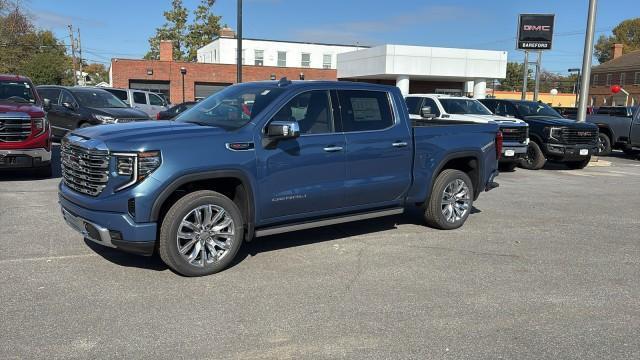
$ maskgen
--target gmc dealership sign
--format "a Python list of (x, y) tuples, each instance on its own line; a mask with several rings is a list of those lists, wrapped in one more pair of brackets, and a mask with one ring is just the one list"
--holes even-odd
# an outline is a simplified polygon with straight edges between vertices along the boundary
[(517, 48), (524, 50), (550, 50), (552, 45), (554, 21), (554, 14), (520, 14), (518, 30), (518, 37)]

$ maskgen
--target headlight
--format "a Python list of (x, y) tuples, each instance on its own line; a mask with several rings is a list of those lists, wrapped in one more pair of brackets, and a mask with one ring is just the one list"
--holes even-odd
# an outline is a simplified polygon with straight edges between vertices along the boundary
[(33, 136), (38, 136), (46, 132), (48, 126), (47, 119), (45, 118), (35, 118), (33, 119), (32, 120), (32, 130)]
[(146, 152), (130, 153), (115, 153), (113, 154), (116, 159), (116, 171), (119, 176), (128, 176), (130, 180), (126, 183), (115, 190), (118, 191), (122, 190), (142, 181), (147, 177), (161, 165), (161, 155), (159, 151), (144, 151)]
[(563, 128), (559, 127), (545, 127), (545, 132), (548, 137), (548, 138), (553, 139), (559, 141), (561, 141), (562, 134)]
[(104, 123), (110, 124), (115, 123), (115, 118), (111, 116), (105, 115), (93, 114), (94, 118)]

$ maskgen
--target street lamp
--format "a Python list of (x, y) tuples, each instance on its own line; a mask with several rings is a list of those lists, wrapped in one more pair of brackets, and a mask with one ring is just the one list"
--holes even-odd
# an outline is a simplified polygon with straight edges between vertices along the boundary
[(180, 72), (182, 76), (182, 101), (184, 104), (185, 100), (185, 83), (184, 78), (187, 72), (187, 70), (185, 67), (181, 67), (180, 70)]
[(567, 70), (570, 73), (577, 73), (576, 81), (574, 83), (575, 104), (576, 108), (578, 104), (578, 99), (579, 85), (581, 70), (580, 68), (571, 68)]

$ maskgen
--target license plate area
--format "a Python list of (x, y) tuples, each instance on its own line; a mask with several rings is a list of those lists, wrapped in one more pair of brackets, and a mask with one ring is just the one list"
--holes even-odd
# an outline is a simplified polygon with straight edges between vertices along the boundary
[(515, 155), (515, 151), (513, 150), (508, 150), (510, 149), (504, 151), (506, 152), (504, 153), (505, 157), (513, 157)]
[(580, 155), (584, 156), (589, 155), (589, 150), (587, 149), (580, 149), (579, 152)]

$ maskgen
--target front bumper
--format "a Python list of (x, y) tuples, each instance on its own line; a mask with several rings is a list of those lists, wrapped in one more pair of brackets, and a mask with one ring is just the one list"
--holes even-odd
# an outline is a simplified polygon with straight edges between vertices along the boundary
[(565, 144), (545, 143), (544, 148), (545, 156), (550, 159), (557, 161), (576, 161), (583, 160), (589, 156), (594, 156), (598, 154), (598, 149), (597, 144)]
[(59, 200), (63, 216), (68, 225), (81, 234), (87, 239), (101, 245), (122, 250), (126, 252), (134, 253), (142, 255), (151, 255), (154, 250), (156, 242), (157, 227), (156, 223), (137, 223), (127, 214), (103, 211), (90, 210), (77, 205), (68, 200), (59, 193)]
[(48, 166), (51, 161), (51, 152), (44, 148), (36, 148), (34, 149), (8, 149), (4, 150), (0, 149), (0, 169), (15, 168), (27, 168)]
[(507, 144), (503, 144), (502, 154), (501, 155), (500, 162), (510, 162), (517, 161), (525, 157), (527, 152), (527, 144), (520, 144), (514, 145), (506, 143)]

